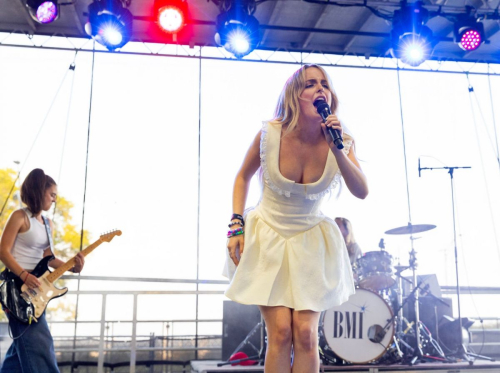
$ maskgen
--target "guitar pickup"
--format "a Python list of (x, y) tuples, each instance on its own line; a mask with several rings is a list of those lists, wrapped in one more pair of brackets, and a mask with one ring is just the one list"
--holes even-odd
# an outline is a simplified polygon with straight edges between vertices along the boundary
[(31, 297), (25, 292), (24, 291), (21, 295), (21, 297), (26, 303), (31, 304)]

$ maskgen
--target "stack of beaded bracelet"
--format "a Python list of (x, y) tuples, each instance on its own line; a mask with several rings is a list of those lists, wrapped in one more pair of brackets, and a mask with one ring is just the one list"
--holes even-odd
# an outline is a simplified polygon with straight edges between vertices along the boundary
[(229, 230), (227, 234), (227, 238), (230, 238), (235, 236), (244, 234), (243, 227), (242, 229), (241, 227), (234, 230)]

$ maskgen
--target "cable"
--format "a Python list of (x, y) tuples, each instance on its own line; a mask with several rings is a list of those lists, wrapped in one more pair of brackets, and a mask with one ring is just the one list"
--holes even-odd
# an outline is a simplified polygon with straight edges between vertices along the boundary
[(399, 60), (396, 72), (397, 70), (398, 89), (400, 105), (401, 125), (402, 129), (403, 145), (404, 159), (405, 171), (405, 175), (407, 194), (408, 211), (409, 217), (409, 222), (412, 222), (411, 216), (410, 195), (408, 177), (407, 161), (406, 148), (405, 136), (404, 121), (402, 103), (401, 87), (400, 80), (400, 75)]
[[(60, 163), (59, 171), (57, 179), (57, 183), (60, 187), (60, 181), (61, 175), (64, 156), (66, 143), (67, 131), (69, 124), (70, 111), (71, 107), (74, 88), (75, 73), (74, 72), (76, 67), (75, 62), (78, 51), (75, 54), (73, 61), (69, 66), (69, 70), (73, 71), (71, 86), (70, 95), (69, 99), (66, 119), (66, 123), (63, 140)], [(57, 209), (57, 199), (54, 205), (53, 216), (55, 216)]]
[[(64, 83), (67, 75), (68, 74), (68, 70), (66, 70), (66, 72), (63, 77), (61, 82), (51, 103), (47, 112), (41, 124), (30, 148), (25, 158), (19, 171), (18, 176), (16, 180), (16, 182), (25, 166), (27, 161), (42, 130), (48, 117), (55, 102)], [(12, 192), (12, 189), (4, 204), (1, 211), (0, 212), (0, 216), (3, 211), (7, 202), (7, 201), (10, 197)]]
[[(85, 211), (86, 193), (87, 187), (88, 165), (90, 134), (91, 117), (92, 109), (93, 87), (94, 80), (95, 60), (95, 40), (93, 40), (92, 64), (91, 71), (89, 112), (88, 121), (87, 141), (86, 156), (85, 167), (84, 190), (83, 196), (82, 217), (81, 227), (80, 246), (80, 253), (83, 248), (84, 224)], [(75, 312), (75, 322), (73, 344), (73, 350), (75, 349), (76, 343), (76, 332), (77, 326), (79, 297), (80, 285), (80, 274), (78, 274), (77, 287), (76, 307)], [(74, 373), (75, 352), (73, 352), (72, 359), (71, 372)]]
[[(470, 295), (473, 306), (476, 312), (476, 314), (481, 324), (483, 333), (482, 334), (482, 344), (480, 350), (477, 354), (481, 354), (484, 347), (485, 339), (485, 332), (482, 318), (480, 315), (479, 311), (475, 302), (474, 296), (470, 288), (471, 284), (469, 279), (467, 265), (466, 266), (467, 261), (465, 255), (465, 253), (462, 234), (459, 234), (459, 241), (460, 239), (462, 257), (464, 270), (465, 272), (465, 276), (468, 288), (468, 291)], [(458, 211), (458, 203), (456, 203), (455, 206), (457, 212), (456, 217), (457, 215), (457, 221), (458, 231), (461, 232), (460, 218), (459, 220), (460, 215)], [(474, 352), (472, 348), (468, 347)]]
[(20, 170), (16, 178), (13, 183), (9, 193), (7, 197), (6, 198), (1, 210), (0, 211), (0, 216), (2, 215), (5, 208), (10, 197), (11, 196), (16, 184), (18, 179), (19, 179), (20, 174)]
[[(475, 118), (473, 105), (471, 95), (475, 92), (470, 82), (468, 74), (466, 76), (468, 81), (469, 89), (468, 88), (471, 107), (471, 110), (473, 114), (474, 122), (475, 133), (480, 156), (484, 180), (486, 188), (486, 194), (487, 196), (489, 209), (493, 225), (493, 234), (494, 236), (498, 254), (500, 260), (500, 249), (497, 236), (495, 227), (496, 227), (494, 216), (492, 209), (491, 199), (489, 191), (487, 187), (487, 182), (485, 169), (481, 149)], [(469, 291), (473, 305), (476, 311), (478, 317), (481, 324), (482, 332), (482, 342), (481, 347), (478, 353), (480, 355), (484, 347), (485, 343), (485, 334), (484, 321), (480, 315), (475, 302), (474, 297), (470, 289), (470, 283), (468, 277), (468, 272), (466, 266), (466, 262), (463, 251), (462, 252), (464, 263), (464, 267), (466, 274), (467, 281), (469, 285)], [(480, 110), (479, 102), (477, 100), (477, 96), (475, 96), (477, 104)], [(491, 84), (490, 87), (490, 99), (492, 98), (491, 91)], [(484, 119), (481, 110), (480, 111), (484, 122)], [(496, 135), (496, 129), (495, 132), (495, 140), (497, 140)], [(497, 142), (497, 153), (498, 151), (498, 140)], [(497, 159), (498, 161), (498, 154)], [(493, 105), (492, 108), (493, 111)], [(494, 116), (494, 110), (493, 113)]]
[(482, 154), (481, 149), (478, 131), (477, 128), (474, 109), (472, 100), (471, 96), (474, 90), (470, 82), (468, 74), (466, 74), (468, 84), (469, 98), (474, 123), (474, 127), (479, 153), (483, 176), (486, 193), (490, 215), (491, 217), (491, 221), (493, 225), (493, 234), (495, 241), (498, 256), (500, 262), (500, 247), (498, 237), (497, 237), (495, 220), (492, 208), (492, 204), (490, 195), (488, 187), (488, 184), (486, 176), (485, 165)]
[[(491, 75), (489, 69), (490, 71), (490, 64), (488, 64), (488, 81), (490, 98), (490, 102), (492, 113), (493, 126), (495, 138), (496, 148), (496, 152), (497, 160), (499, 167), (499, 171), (500, 169), (500, 160), (499, 145), (498, 136), (497, 138), (496, 124), (494, 106), (493, 102), (491, 84)], [(500, 1), (497, 7), (497, 10), (499, 5), (500, 7)]]

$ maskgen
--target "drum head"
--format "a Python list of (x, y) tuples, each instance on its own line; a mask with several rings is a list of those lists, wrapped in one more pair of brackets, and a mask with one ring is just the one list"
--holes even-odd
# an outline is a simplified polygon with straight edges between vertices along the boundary
[(350, 297), (348, 301), (341, 305), (330, 309), (322, 313), (320, 325), (320, 333), (328, 346), (320, 346), (325, 354), (330, 350), (334, 355), (348, 362), (361, 364), (371, 362), (378, 359), (384, 354), (391, 343), (394, 333), (394, 321), (385, 330), (384, 328), (393, 315), (392, 311), (383, 299), (378, 295), (368, 290), (362, 289), (357, 289), (355, 294)]

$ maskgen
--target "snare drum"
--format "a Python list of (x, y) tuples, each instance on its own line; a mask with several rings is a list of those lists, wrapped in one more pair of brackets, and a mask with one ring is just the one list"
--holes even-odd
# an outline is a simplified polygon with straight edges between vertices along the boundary
[(386, 327), (387, 323), (393, 316), (393, 312), (384, 300), (378, 295), (368, 290), (358, 288), (355, 293), (343, 304), (323, 312), (321, 316), (319, 325), (320, 347), (320, 353), (327, 363), (337, 363), (339, 358), (351, 363), (363, 364), (372, 362), (382, 357), (391, 343), (394, 335), (394, 321)]
[(372, 252), (367, 252), (357, 260), (358, 274), (359, 278), (358, 282), (360, 287), (377, 291), (389, 288), (395, 284), (396, 282), (393, 272), (393, 260), (391, 255), (385, 251), (370, 251)]

